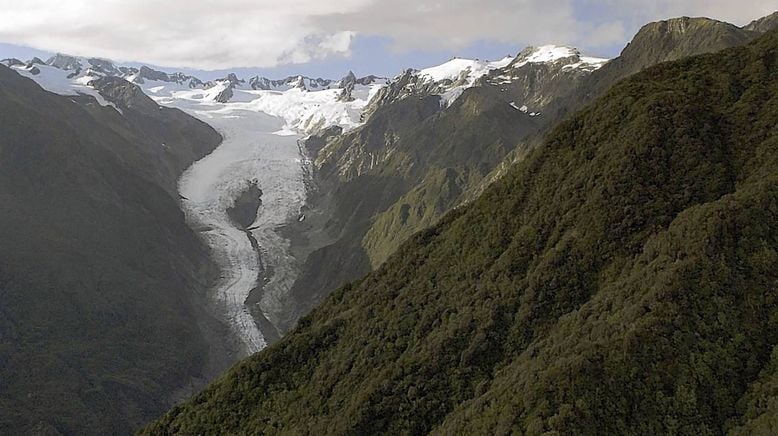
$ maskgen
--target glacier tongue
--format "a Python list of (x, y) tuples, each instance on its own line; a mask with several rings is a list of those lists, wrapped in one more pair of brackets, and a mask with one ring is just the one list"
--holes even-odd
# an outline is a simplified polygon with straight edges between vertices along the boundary
[[(278, 308), (296, 275), (296, 264), (288, 253), (288, 244), (275, 230), (290, 219), (296, 219), (300, 208), (305, 200), (302, 164), (297, 145), (299, 135), (281, 136), (272, 134), (283, 126), (283, 120), (259, 112), (226, 110), (218, 104), (197, 107), (181, 104), (181, 108), (206, 121), (223, 134), (224, 142), (213, 153), (194, 164), (180, 179), (179, 186), (183, 208), (192, 227), (201, 231), (222, 271), (220, 279), (214, 291), (214, 296), (224, 311), (227, 319), (244, 344), (248, 353), (259, 351), (267, 345), (266, 335), (261, 332), (245, 302), (251, 291), (265, 279), (263, 265), (271, 265), (273, 274), (265, 285), (260, 307), (264, 315), (273, 323), (278, 317), (274, 309)], [(251, 232), (261, 248), (261, 259), (243, 230), (237, 228), (225, 212), (252, 180), (257, 180), (262, 193), (262, 202)]]
[[(283, 317), (289, 291), (298, 275), (299, 263), (290, 253), (290, 243), (278, 230), (283, 224), (299, 219), (299, 212), (306, 199), (305, 166), (311, 164), (300, 152), (298, 142), (306, 131), (337, 124), (347, 129), (358, 125), (362, 109), (375, 91), (375, 86), (363, 87), (356, 92), (357, 100), (350, 102), (337, 102), (339, 90), (308, 91), (293, 89), (282, 92), (276, 91), (235, 89), (233, 98), (227, 103), (213, 102), (212, 91), (192, 88), (182, 85), (147, 81), (143, 86), (147, 94), (161, 104), (179, 108), (211, 125), (223, 134), (224, 141), (213, 153), (192, 165), (179, 180), (183, 208), (192, 227), (201, 232), (222, 272), (213, 295), (228, 321), (249, 354), (263, 349), (268, 343), (268, 331), (262, 332), (255, 319), (257, 312), (245, 303), (254, 288), (261, 287), (258, 307), (264, 317), (275, 327)], [(255, 221), (249, 231), (259, 247), (259, 254), (243, 229), (238, 229), (225, 212), (245, 188), (255, 179), (262, 192), (262, 202)]]

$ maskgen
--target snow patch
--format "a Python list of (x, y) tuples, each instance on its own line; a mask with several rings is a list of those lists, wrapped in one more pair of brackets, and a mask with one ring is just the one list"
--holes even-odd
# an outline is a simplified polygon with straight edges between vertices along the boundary
[(464, 75), (467, 82), (471, 83), (493, 70), (506, 67), (515, 59), (509, 56), (501, 60), (492, 62), (486, 61), (456, 58), (448, 62), (438, 66), (424, 69), (419, 72), (419, 76), (426, 78), (434, 82), (440, 82), (446, 80), (456, 81)]
[(66, 96), (75, 96), (86, 95), (94, 97), (100, 106), (111, 107), (121, 113), (120, 109), (113, 104), (104, 99), (97, 90), (88, 85), (91, 81), (96, 79), (97, 77), (85, 75), (72, 77), (73, 72), (59, 69), (52, 66), (37, 64), (32, 67), (35, 68), (40, 72), (37, 74), (33, 74), (32, 69), (25, 66), (13, 66), (12, 69), (22, 76), (32, 79), (42, 88), (50, 92)]
[(608, 62), (608, 59), (581, 56), (578, 50), (571, 47), (551, 45), (545, 45), (533, 49), (529, 55), (512, 65), (513, 68), (519, 68), (528, 64), (537, 63), (553, 63), (561, 60), (575, 57), (579, 59), (579, 62), (570, 64), (562, 68), (571, 69), (587, 67), (596, 69)]

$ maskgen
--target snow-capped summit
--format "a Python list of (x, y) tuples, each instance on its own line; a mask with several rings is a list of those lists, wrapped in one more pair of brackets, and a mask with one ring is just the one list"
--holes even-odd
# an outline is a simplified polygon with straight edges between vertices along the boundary
[(79, 58), (58, 53), (49, 59), (46, 64), (62, 70), (78, 70), (82, 69), (82, 64)]
[[(44, 64), (36, 59), (26, 64), (17, 59), (6, 59), (3, 63), (34, 79), (49, 90), (68, 95), (89, 94), (98, 98), (100, 94), (90, 87), (90, 82), (103, 77), (120, 77), (138, 85), (151, 97), (161, 104), (173, 104), (178, 99), (200, 104), (244, 105), (246, 110), (258, 110), (286, 120), (286, 131), (310, 133), (332, 126), (348, 129), (360, 125), (378, 106), (411, 96), (440, 96), (441, 107), (448, 107), (469, 88), (483, 84), (504, 88), (513, 83), (522, 83), (531, 73), (524, 70), (542, 65), (539, 75), (550, 69), (561, 69), (572, 74), (587, 74), (602, 66), (608, 60), (583, 56), (576, 48), (547, 45), (538, 47), (528, 47), (515, 57), (507, 56), (496, 61), (456, 58), (440, 65), (419, 70), (409, 69), (392, 80), (375, 76), (358, 77), (351, 71), (339, 80), (316, 78), (297, 75), (278, 80), (261, 77), (241, 78), (232, 72), (221, 79), (205, 82), (195, 77), (178, 72), (171, 73), (144, 66), (139, 68), (119, 66), (108, 60), (96, 58), (82, 58), (60, 54), (55, 55)], [(540, 100), (517, 97), (518, 107), (539, 105)]]
[[(502, 88), (515, 81), (521, 81), (534, 74), (526, 69), (537, 66), (547, 73), (551, 70), (560, 69), (573, 74), (588, 74), (604, 65), (609, 60), (582, 56), (578, 49), (562, 46), (547, 45), (538, 47), (528, 47), (515, 57), (508, 56), (497, 61), (487, 61), (472, 59), (455, 58), (443, 64), (419, 70), (408, 69), (391, 81), (390, 85), (382, 90), (371, 105), (371, 110), (375, 107), (412, 96), (439, 96), (441, 105), (447, 108), (469, 88), (483, 84), (488, 84)], [(541, 70), (538, 74), (544, 74)]]
[(298, 76), (293, 85), (292, 84), (292, 88), (294, 88), (302, 90), (308, 90), (306, 84), (305, 78), (302, 76)]
[(357, 84), (357, 79), (353, 71), (349, 71), (347, 75), (340, 80), (339, 85), (340, 83), (341, 92), (338, 98), (339, 101), (353, 101), (352, 93), (356, 84)]
[(509, 66), (511, 68), (519, 68), (528, 64), (550, 64), (560, 62), (565, 62), (567, 68), (578, 68), (592, 71), (599, 68), (603, 65), (608, 62), (608, 59), (582, 56), (578, 49), (565, 46), (546, 45), (538, 47), (527, 47), (521, 52)]
[(93, 71), (104, 75), (119, 76), (123, 74), (121, 70), (115, 66), (115, 65), (112, 61), (103, 59), (95, 58), (86, 59), (89, 66), (89, 68)]
[(8, 58), (0, 60), (0, 64), (2, 64), (8, 67), (21, 66), (27, 65), (25, 63), (20, 60), (16, 58)]
[(424, 69), (419, 71), (418, 75), (433, 82), (442, 82), (446, 81), (471, 83), (494, 69), (503, 68), (512, 62), (514, 59), (511, 55), (500, 60), (492, 62), (486, 61), (457, 58), (451, 60), (441, 65)]

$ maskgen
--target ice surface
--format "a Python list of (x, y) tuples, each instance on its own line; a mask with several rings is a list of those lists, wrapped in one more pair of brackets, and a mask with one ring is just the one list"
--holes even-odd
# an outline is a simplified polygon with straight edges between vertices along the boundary
[(85, 75), (72, 78), (67, 78), (74, 71), (67, 71), (46, 65), (36, 64), (33, 68), (37, 68), (40, 72), (34, 75), (31, 68), (27, 68), (24, 66), (16, 66), (12, 67), (17, 73), (23, 76), (35, 80), (43, 89), (57, 94), (70, 96), (87, 95), (94, 97), (101, 106), (108, 106), (112, 107), (118, 111), (115, 105), (107, 101), (100, 95), (98, 91), (88, 85), (88, 82), (97, 78)]
[(179, 181), (179, 192), (185, 198), (181, 203), (192, 228), (200, 229), (222, 271), (214, 296), (224, 311), (227, 319), (243, 341), (248, 353), (259, 351), (268, 344), (245, 303), (250, 291), (262, 280), (259, 254), (255, 252), (246, 234), (231, 222), (226, 211), (251, 181), (256, 180), (263, 193), (261, 205), (251, 232), (261, 248), (261, 261), (274, 272), (266, 285), (260, 307), (263, 313), (272, 323), (280, 317), (277, 311), (291, 286), (297, 273), (295, 262), (288, 253), (289, 243), (275, 231), (279, 226), (297, 217), (305, 198), (302, 164), (297, 143), (299, 135), (280, 136), (275, 134), (284, 124), (283, 120), (260, 112), (244, 110), (217, 103), (196, 105), (180, 100), (174, 105), (189, 112), (207, 122), (222, 133), (224, 141), (214, 152), (189, 168)]
[[(224, 137), (223, 143), (211, 154), (192, 165), (179, 180), (179, 192), (184, 199), (182, 205), (191, 226), (201, 232), (222, 272), (213, 294), (233, 329), (242, 340), (248, 353), (259, 351), (267, 345), (265, 337), (257, 325), (245, 301), (251, 291), (261, 283), (265, 286), (258, 306), (266, 318), (275, 326), (283, 318), (289, 291), (299, 272), (298, 262), (290, 255), (290, 242), (279, 233), (279, 227), (291, 221), (300, 219), (299, 212), (306, 199), (304, 177), (305, 167), (311, 163), (301, 154), (298, 142), (309, 130), (336, 124), (347, 129), (358, 126), (363, 108), (381, 85), (357, 86), (353, 94), (355, 102), (337, 102), (340, 90), (307, 91), (293, 88), (283, 92), (258, 90), (234, 89), (230, 103), (218, 103), (212, 100), (218, 93), (212, 89), (191, 89), (186, 85), (147, 81), (142, 87), (158, 104), (180, 108), (216, 128)], [(255, 252), (246, 234), (232, 223), (225, 211), (254, 179), (263, 193), (261, 205), (251, 231), (260, 248), (260, 253)]]

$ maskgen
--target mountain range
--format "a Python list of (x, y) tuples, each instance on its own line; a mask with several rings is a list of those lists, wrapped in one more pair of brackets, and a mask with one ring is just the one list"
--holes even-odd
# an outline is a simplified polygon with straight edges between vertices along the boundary
[(778, 12), (742, 27), (706, 18), (678, 18), (645, 25), (615, 60), (593, 58), (572, 47), (541, 45), (495, 61), (456, 58), (436, 67), (406, 70), (394, 78), (346, 76), (338, 80), (293, 76), (280, 80), (231, 74), (208, 82), (186, 74), (59, 54), (47, 60), (0, 60), (0, 195), (7, 207), (0, 214), (0, 434), (128, 434), (172, 408), (143, 434), (724, 434), (768, 434), (777, 427), (775, 399), (778, 276), (776, 115)]

